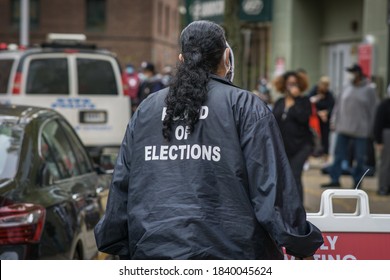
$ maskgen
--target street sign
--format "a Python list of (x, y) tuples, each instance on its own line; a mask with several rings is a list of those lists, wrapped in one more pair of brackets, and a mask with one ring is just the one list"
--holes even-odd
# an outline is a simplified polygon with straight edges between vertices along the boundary
[[(186, 17), (187, 23), (197, 20), (202, 20), (200, 19), (209, 20), (218, 23), (222, 23), (224, 19), (225, 0), (186, 0), (186, 8), (187, 12)], [(272, 20), (272, 0), (240, 0), (240, 5), (239, 18), (241, 21), (252, 22), (268, 22)]]
[(239, 16), (240, 20), (248, 22), (270, 22), (272, 19), (272, 1), (270, 0), (242, 0), (241, 3)]
[(358, 48), (358, 62), (359, 64), (362, 68), (364, 75), (370, 78), (373, 74), (372, 72), (373, 56), (373, 45), (369, 44), (360, 44)]

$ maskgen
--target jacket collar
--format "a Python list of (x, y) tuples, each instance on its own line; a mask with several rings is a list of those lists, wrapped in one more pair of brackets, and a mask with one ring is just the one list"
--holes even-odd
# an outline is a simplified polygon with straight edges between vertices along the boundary
[(219, 76), (214, 74), (210, 74), (210, 77), (211, 79), (221, 83), (229, 85), (234, 87), (239, 88), (239, 87), (235, 85), (231, 82), (225, 78)]

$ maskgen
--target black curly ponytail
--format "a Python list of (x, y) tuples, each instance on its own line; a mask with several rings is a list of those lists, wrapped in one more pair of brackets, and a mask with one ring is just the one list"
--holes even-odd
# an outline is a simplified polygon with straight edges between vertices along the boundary
[(178, 65), (176, 74), (173, 80), (168, 94), (165, 100), (167, 106), (166, 113), (163, 123), (163, 128), (162, 132), (165, 139), (170, 141), (173, 121), (178, 119), (184, 122), (189, 128), (189, 134), (194, 130), (194, 126), (199, 119), (199, 115), (201, 107), (207, 99), (207, 87), (210, 77), (210, 73), (216, 73), (226, 47), (226, 42), (223, 29), (217, 24), (207, 21), (195, 21), (189, 25), (182, 31), (180, 39), (183, 61)]

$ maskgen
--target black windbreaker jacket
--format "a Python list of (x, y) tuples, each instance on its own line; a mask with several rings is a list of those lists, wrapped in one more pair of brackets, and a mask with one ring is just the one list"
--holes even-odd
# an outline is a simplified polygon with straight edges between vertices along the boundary
[(105, 215), (95, 228), (95, 236), (99, 250), (111, 254), (125, 256), (132, 259), (283, 259), (282, 246), (290, 254), (300, 257), (312, 256), (323, 241), (321, 232), (306, 219), (306, 213), (301, 201), (286, 156), (278, 127), (272, 113), (260, 99), (251, 93), (235, 87), (225, 80), (213, 75), (208, 85), (208, 97), (200, 113), (200, 119), (191, 134), (187, 134), (184, 125), (179, 121), (172, 127), (172, 141), (168, 142), (162, 137), (162, 124), (167, 89), (152, 94), (141, 104), (128, 125), (118, 157), (114, 172)]

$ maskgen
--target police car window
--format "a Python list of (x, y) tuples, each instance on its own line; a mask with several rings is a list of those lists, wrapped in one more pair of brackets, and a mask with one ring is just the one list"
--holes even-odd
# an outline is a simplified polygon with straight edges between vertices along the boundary
[(68, 64), (66, 58), (46, 58), (42, 59), (32, 59), (29, 65), (28, 72), (26, 90), (26, 94), (69, 94), (69, 81)]
[(61, 120), (60, 122), (65, 132), (68, 137), (73, 149), (75, 153), (77, 162), (80, 169), (81, 174), (92, 172), (92, 166), (85, 149), (75, 134), (73, 130), (66, 122)]
[(77, 61), (78, 85), (78, 93), (86, 95), (117, 95), (118, 93), (117, 83), (114, 70), (112, 65), (110, 61), (96, 59), (78, 58)]
[(0, 94), (3, 93), (5, 94), (7, 91), (8, 84), (11, 71), (14, 60), (15, 59), (1, 59), (0, 62)]
[(76, 156), (68, 140), (66, 133), (62, 128), (57, 121), (52, 121), (45, 125), (43, 132), (43, 136), (49, 146), (50, 150), (59, 169), (60, 173), (64, 178), (68, 178), (72, 176), (76, 176), (80, 174), (80, 172), (77, 165)]

